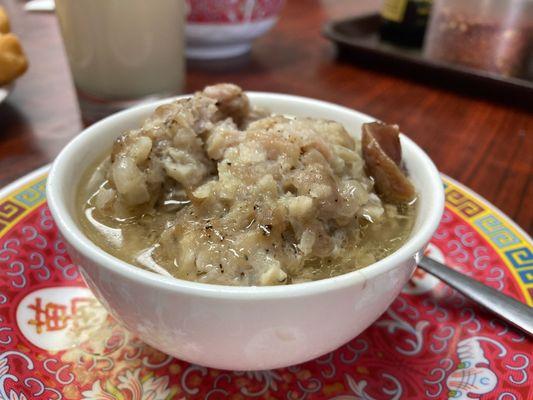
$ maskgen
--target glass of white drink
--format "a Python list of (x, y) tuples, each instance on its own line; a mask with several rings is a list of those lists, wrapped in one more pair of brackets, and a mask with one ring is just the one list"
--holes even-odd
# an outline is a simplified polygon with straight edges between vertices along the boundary
[(56, 0), (56, 9), (65, 46), (84, 121), (90, 123), (116, 111), (147, 100), (182, 93), (184, 81), (184, 17), (185, 7), (184, 0)]

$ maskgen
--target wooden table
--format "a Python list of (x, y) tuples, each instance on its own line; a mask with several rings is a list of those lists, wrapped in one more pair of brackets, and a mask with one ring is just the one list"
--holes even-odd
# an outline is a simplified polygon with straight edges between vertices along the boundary
[[(189, 66), (187, 92), (199, 89), (207, 84), (222, 81), (232, 81), (247, 89), (290, 93), (326, 100), (359, 110), (382, 120), (396, 123), (430, 155), (441, 171), (472, 188), (505, 212), (530, 233), (533, 227), (533, 114), (524, 107), (510, 106), (503, 102), (476, 97), (468, 93), (448, 90), (368, 69), (337, 60), (334, 47), (321, 36), (321, 27), (329, 18), (360, 13), (376, 8), (376, 1), (297, 0), (288, 2), (275, 29), (256, 42), (250, 57), (229, 62)], [(41, 165), (51, 162), (64, 145), (82, 129), (77, 104), (54, 14), (30, 14), (23, 11), (21, 2), (14, 0), (2, 0), (12, 17), (13, 30), (20, 35), (31, 63), (28, 73), (18, 81), (9, 101), (0, 106), (0, 185), (4, 185)]]

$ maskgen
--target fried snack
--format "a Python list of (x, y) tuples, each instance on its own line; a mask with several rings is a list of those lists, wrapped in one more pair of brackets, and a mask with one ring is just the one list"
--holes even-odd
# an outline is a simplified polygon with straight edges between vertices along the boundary
[(5, 10), (1, 5), (0, 7), (0, 34), (5, 34), (10, 32), (10, 28), (9, 19)]
[(11, 82), (25, 72), (28, 67), (28, 62), (18, 39), (15, 35), (10, 33), (6, 34), (0, 34), (0, 86), (4, 85)]

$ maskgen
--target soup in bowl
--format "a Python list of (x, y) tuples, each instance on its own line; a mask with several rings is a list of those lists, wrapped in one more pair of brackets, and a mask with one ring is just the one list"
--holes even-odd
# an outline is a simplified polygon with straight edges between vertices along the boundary
[(372, 118), (336, 105), (293, 96), (264, 93), (243, 93), (237, 86), (227, 84), (211, 86), (192, 96), (140, 106), (114, 115), (86, 129), (63, 150), (54, 163), (48, 181), (47, 193), (51, 211), (75, 262), (79, 264), (87, 284), (115, 318), (149, 344), (173, 356), (202, 365), (224, 369), (251, 370), (281, 367), (306, 361), (339, 347), (365, 329), (390, 305), (414, 270), (416, 257), (423, 250), (437, 226), (443, 209), (443, 190), (439, 174), (425, 153), (393, 126), (375, 122)]

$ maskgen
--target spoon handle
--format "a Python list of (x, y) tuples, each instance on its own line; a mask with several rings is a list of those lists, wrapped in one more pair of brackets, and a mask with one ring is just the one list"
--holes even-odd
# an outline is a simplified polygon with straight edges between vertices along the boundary
[(449, 267), (423, 255), (417, 264), (427, 272), (435, 276), (467, 297), (489, 310), (514, 326), (520, 329), (533, 337), (533, 308), (514, 299), (463, 274), (456, 271)]

